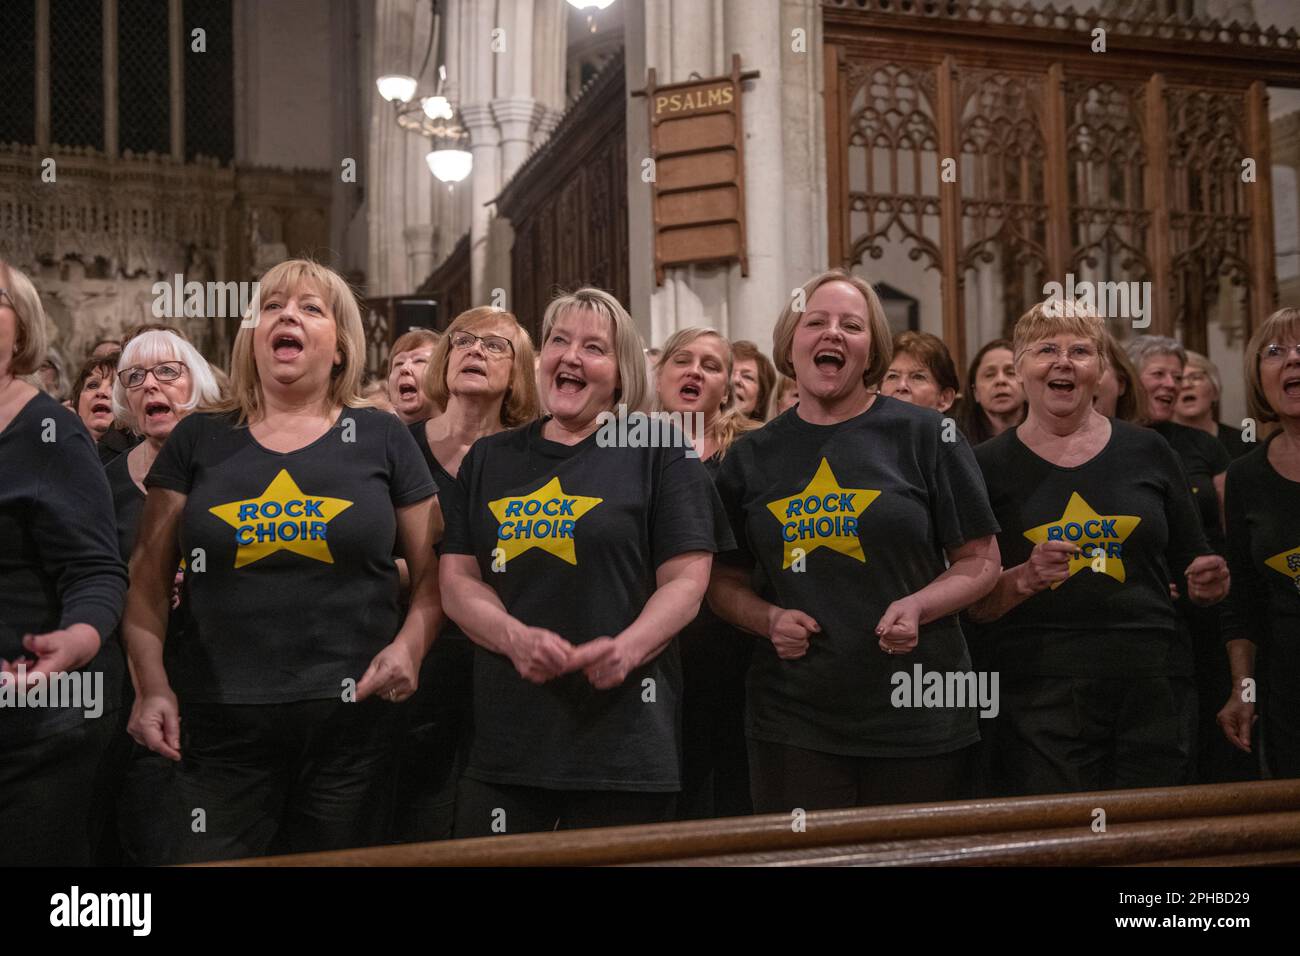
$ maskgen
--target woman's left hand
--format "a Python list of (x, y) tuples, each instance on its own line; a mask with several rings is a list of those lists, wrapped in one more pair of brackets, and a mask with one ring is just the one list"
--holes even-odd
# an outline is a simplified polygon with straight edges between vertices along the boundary
[(373, 695), (377, 695), (387, 702), (398, 703), (410, 698), (418, 689), (418, 664), (405, 644), (395, 640), (381, 650), (372, 661), (357, 686), (357, 703)]
[(1188, 584), (1188, 596), (1193, 603), (1202, 606), (1212, 605), (1222, 600), (1228, 593), (1230, 585), (1230, 573), (1225, 559), (1221, 555), (1211, 554), (1197, 557), (1188, 567), (1185, 572)]
[(881, 650), (891, 654), (905, 654), (914, 650), (918, 642), (921, 610), (913, 595), (891, 602), (875, 629)]
[[(35, 659), (34, 663), (26, 664), (26, 681), (30, 686), (37, 672), (45, 674), (47, 679), (52, 674), (78, 671), (96, 657), (101, 647), (100, 636), (94, 628), (85, 624), (73, 624), (67, 628), (37, 635), (29, 634), (22, 639), (23, 646)], [(3, 662), (8, 666), (0, 666), (1, 670), (17, 675), (17, 662)]]
[(621, 685), (630, 673), (639, 663), (625, 640), (602, 636), (580, 645), (571, 653), (569, 670), (582, 669), (585, 675), (595, 688), (601, 690), (611, 689)]

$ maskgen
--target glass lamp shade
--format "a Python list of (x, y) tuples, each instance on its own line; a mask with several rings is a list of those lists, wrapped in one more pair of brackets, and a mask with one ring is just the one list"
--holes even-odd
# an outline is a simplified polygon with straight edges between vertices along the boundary
[(453, 118), (453, 110), (447, 98), (439, 95), (422, 98), (421, 104), (425, 115), (432, 120), (449, 120)]
[(615, 0), (567, 0), (570, 5), (580, 10), (594, 8), (597, 10), (603, 10), (612, 4)]
[(443, 183), (453, 183), (463, 181), (472, 170), (473, 157), (469, 151), (458, 149), (437, 149), (426, 154), (426, 161), (433, 175)]
[(407, 103), (413, 97), (417, 87), (417, 79), (403, 75), (393, 74), (379, 77), (376, 82), (379, 91), (382, 97), (389, 102), (398, 102)]

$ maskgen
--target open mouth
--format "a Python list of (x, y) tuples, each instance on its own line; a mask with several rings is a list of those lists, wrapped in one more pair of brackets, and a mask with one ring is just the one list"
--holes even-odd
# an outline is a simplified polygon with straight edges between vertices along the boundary
[(273, 336), (271, 342), (274, 358), (285, 361), (291, 361), (303, 352), (305, 346), (295, 333), (287, 331), (277, 331)]
[(1167, 392), (1154, 395), (1153, 397), (1155, 402), (1163, 406), (1171, 408), (1173, 407), (1175, 400), (1175, 396), (1172, 394)]
[(398, 394), (400, 399), (405, 400), (413, 400), (419, 395), (419, 389), (415, 384), (407, 381), (402, 381), (398, 386)]
[(149, 401), (144, 408), (144, 412), (146, 420), (153, 420), (167, 416), (171, 413), (171, 406), (165, 402), (159, 401)]
[(1055, 392), (1066, 394), (1072, 393), (1076, 387), (1074, 380), (1064, 379), (1050, 379), (1047, 384), (1049, 389)]
[(846, 363), (844, 355), (836, 350), (828, 349), (824, 349), (814, 354), (814, 364), (820, 369), (834, 370), (837, 371), (843, 368)]
[(691, 400), (696, 400), (701, 396), (702, 392), (699, 386), (693, 383), (687, 383), (682, 386), (679, 391), (679, 395), (683, 398)]
[(1284, 378), (1282, 385), (1283, 391), (1288, 397), (1300, 397), (1300, 376), (1295, 375)]
[(558, 372), (554, 379), (554, 386), (556, 391), (562, 394), (576, 394), (581, 392), (587, 385), (586, 381), (575, 375), (565, 372)]
[(108, 401), (100, 400), (96, 400), (91, 405), (90, 410), (92, 415), (112, 415), (112, 406)]
[(461, 374), (470, 374), (486, 378), (487, 374), (486, 368), (479, 363), (471, 362), (464, 365), (461, 369)]

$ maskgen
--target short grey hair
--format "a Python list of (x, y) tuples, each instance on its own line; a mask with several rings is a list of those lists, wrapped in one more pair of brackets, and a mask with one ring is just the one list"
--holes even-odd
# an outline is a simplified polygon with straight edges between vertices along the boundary
[(1165, 336), (1143, 335), (1130, 340), (1125, 349), (1140, 375), (1148, 359), (1156, 356), (1169, 355), (1176, 356), (1184, 367), (1187, 363), (1187, 352), (1178, 340)]
[[(178, 361), (185, 364), (191, 385), (189, 400), (177, 406), (177, 411), (188, 413), (197, 407), (214, 405), (222, 398), (220, 388), (209, 364), (191, 343), (175, 333), (167, 330), (151, 330), (131, 338), (121, 352), (117, 367), (120, 372), (141, 365), (151, 366), (166, 361)], [(112, 402), (115, 418), (138, 432), (138, 423), (134, 421), (127, 399), (127, 390), (119, 376), (114, 375)]]

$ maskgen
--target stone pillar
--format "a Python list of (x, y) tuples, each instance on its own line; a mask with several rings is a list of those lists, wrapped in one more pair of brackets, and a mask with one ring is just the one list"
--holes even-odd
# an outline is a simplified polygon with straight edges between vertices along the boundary
[(42, 148), (48, 147), (51, 142), (50, 48), (50, 15), (49, 0), (36, 0), (35, 33), (35, 145)]
[(462, 116), (469, 131), (473, 164), (470, 187), (471, 280), (473, 301), (478, 305), (486, 301), (489, 295), (488, 271), (489, 263), (489, 232), (493, 211), (488, 204), (499, 193), (500, 179), (500, 136), (489, 105), (478, 104), (462, 107)]
[(532, 148), (531, 130), (541, 111), (540, 106), (532, 98), (521, 97), (508, 99), (497, 99), (492, 102), (492, 114), (500, 130), (501, 164), (501, 184), (507, 183), (528, 156)]
[[(771, 330), (792, 288), (826, 265), (824, 114), (821, 98), (821, 12), (815, 0), (629, 0), (624, 19), (627, 89), (642, 89), (652, 66), (660, 84), (687, 81), (692, 72), (708, 77), (727, 73), (732, 53), (740, 53), (743, 70), (760, 70), (760, 77), (743, 85), (748, 277), (741, 276), (739, 264), (668, 269), (663, 286), (655, 286), (651, 188), (641, 181), (641, 160), (650, 155), (646, 100), (629, 97), (628, 109), (630, 270), (632, 311), (649, 342), (658, 346), (675, 330), (692, 325), (711, 325), (733, 338), (750, 338), (766, 351), (771, 350)], [(805, 30), (798, 53), (791, 47), (794, 28)]]

